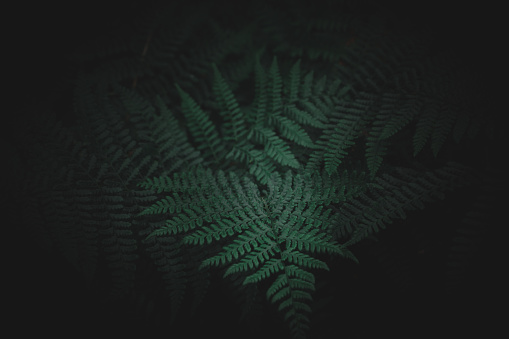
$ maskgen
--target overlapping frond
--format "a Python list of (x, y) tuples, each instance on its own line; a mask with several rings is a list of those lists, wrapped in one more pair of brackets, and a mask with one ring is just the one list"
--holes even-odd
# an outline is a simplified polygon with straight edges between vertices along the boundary
[[(309, 307), (300, 301), (293, 302), (293, 298), (312, 299), (307, 289), (314, 286), (310, 281), (301, 281), (305, 277), (313, 276), (307, 270), (322, 269), (329, 270), (327, 264), (312, 255), (320, 253), (334, 254), (352, 258), (352, 254), (344, 247), (332, 240), (332, 235), (328, 234), (331, 210), (326, 206), (343, 198), (344, 190), (324, 186), (327, 182), (321, 181), (316, 177), (302, 178), (298, 175), (294, 176), (289, 172), (282, 178), (275, 174), (271, 176), (268, 187), (271, 192), (265, 197), (256, 184), (247, 178), (241, 179), (233, 173), (229, 175), (221, 171), (216, 173), (200, 171), (202, 178), (195, 178), (195, 189), (178, 190), (172, 191), (175, 196), (179, 190), (182, 196), (177, 199), (166, 199), (150, 208), (150, 213), (157, 212), (175, 211), (174, 217), (166, 221), (166, 225), (153, 231), (150, 236), (186, 234), (183, 238), (184, 243), (195, 245), (204, 245), (219, 241), (225, 244), (220, 252), (207, 258), (201, 263), (201, 267), (218, 266), (226, 266), (225, 276), (237, 274), (245, 275), (244, 284), (255, 283), (281, 273), (276, 280), (273, 288), (277, 288), (279, 279), (289, 279), (292, 291), (290, 299), (280, 293), (275, 296), (268, 292), (268, 297), (272, 302), (280, 305), (279, 309), (284, 311), (294, 331), (300, 331), (301, 321), (306, 321)], [(178, 205), (175, 200), (186, 200), (191, 192), (194, 199), (192, 205), (177, 212)], [(295, 272), (305, 272), (294, 277)], [(281, 182), (276, 187), (273, 182)]]
[[(219, 20), (237, 13), (233, 7), (215, 14), (210, 3), (200, 8), (172, 6), (137, 23), (139, 30), (119, 40), (107, 38), (101, 49), (80, 54), (77, 62), (81, 65), (74, 83), (74, 109), (64, 124), (39, 116), (14, 143), (29, 155), (16, 160), (24, 165), (22, 185), (15, 182), (8, 187), (23, 186), (20, 201), (35, 234), (42, 234), (91, 282), (103, 271), (114, 295), (123, 297), (151, 284), (138, 283), (140, 267), (153, 273), (163, 292), (154, 292), (151, 301), (167, 298), (172, 325), (187, 311), (194, 312), (203, 299), (216, 269), (242, 295), (242, 312), (274, 305), (288, 324), (294, 338), (304, 338), (309, 330), (316, 273), (336, 269), (330, 257), (357, 259), (348, 247), (373, 236), (392, 222), (444, 196), (449, 191), (474, 182), (470, 167), (483, 167), (471, 160), (471, 154), (480, 149), (502, 154), (481, 138), (497, 127), (485, 110), (475, 83), (467, 81), (472, 70), (452, 62), (446, 54), (435, 55), (427, 41), (394, 32), (376, 20), (364, 20), (353, 1), (340, 2), (341, 12), (322, 12), (301, 2), (285, 1), (286, 8), (258, 2), (247, 9), (249, 21), (240, 16)], [(461, 264), (462, 243), (476, 223), (490, 211), (488, 203), (479, 201), (467, 216), (451, 251), (450, 266)], [(168, 21), (170, 13), (183, 9), (182, 16)], [(265, 294), (267, 306), (258, 297)]]

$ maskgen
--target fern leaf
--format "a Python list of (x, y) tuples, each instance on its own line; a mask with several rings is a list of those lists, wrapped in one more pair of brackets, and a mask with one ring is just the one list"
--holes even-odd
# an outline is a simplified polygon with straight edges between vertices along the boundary
[(213, 156), (214, 161), (218, 164), (220, 163), (222, 148), (223, 148), (221, 139), (214, 125), (207, 115), (193, 99), (176, 84), (177, 88), (182, 100), (182, 109), (188, 121), (188, 127), (193, 137), (198, 144), (198, 149), (202, 150), (205, 149)]
[(265, 262), (263, 266), (255, 273), (248, 276), (244, 279), (243, 284), (257, 283), (263, 279), (265, 279), (284, 269), (283, 263), (282, 263), (281, 259), (271, 258)]
[(328, 271), (329, 269), (326, 263), (322, 261), (312, 257), (302, 252), (292, 251), (286, 251), (282, 253), (282, 259), (294, 264), (314, 269), (323, 269)]
[(422, 173), (413, 170), (398, 168), (392, 175), (386, 174), (376, 179), (376, 183), (379, 189), (368, 193), (364, 193), (341, 207), (339, 217), (342, 228), (347, 227), (352, 231), (339, 233), (346, 233), (353, 232), (351, 238), (345, 245), (350, 245), (357, 242), (371, 234), (377, 232), (395, 219), (406, 217), (405, 211), (411, 211), (424, 207), (424, 203), (431, 202), (444, 197), (444, 192), (468, 183), (471, 175), (468, 169), (453, 163), (448, 163), (444, 167)]
[(234, 159), (242, 162), (246, 164), (249, 169), (249, 173), (255, 176), (260, 183), (265, 184), (270, 176), (274, 173), (275, 169), (274, 165), (267, 156), (265, 152), (260, 151), (253, 148), (253, 145), (247, 144), (242, 144), (240, 145), (235, 145), (232, 149), (226, 156), (227, 159)]
[(253, 103), (253, 110), (254, 118), (249, 120), (253, 126), (257, 126), (261, 125), (264, 121), (266, 117), (267, 113), (268, 98), (267, 89), (267, 77), (263, 68), (260, 63), (259, 55), (257, 55), (255, 66), (254, 78), (255, 84), (255, 97)]
[[(224, 274), (224, 278), (225, 277), (231, 274), (240, 272), (244, 272), (255, 269), (261, 265), (263, 265), (263, 270), (259, 270), (256, 275), (253, 279), (261, 280), (266, 275), (268, 271), (273, 273), (278, 269), (281, 264), (277, 265), (278, 261), (271, 257), (275, 255), (275, 253), (279, 253), (279, 249), (272, 244), (263, 243), (248, 254), (243, 257), (238, 263), (232, 265), (228, 268)], [(272, 265), (267, 267), (263, 264), (268, 260), (273, 260)]]
[(257, 128), (255, 132), (256, 137), (259, 142), (265, 145), (265, 151), (267, 155), (284, 166), (286, 165), (294, 168), (298, 168), (299, 164), (297, 160), (291, 151), (287, 143), (276, 135), (272, 130), (265, 128)]
[(300, 108), (309, 114), (315, 119), (321, 123), (324, 123), (328, 121), (327, 115), (326, 114), (331, 112), (332, 111), (332, 107), (328, 110), (324, 112), (320, 107), (315, 101), (315, 98), (310, 98), (308, 99), (304, 98), (298, 102)]
[(309, 319), (307, 315), (311, 310), (307, 304), (298, 300), (307, 300), (308, 302), (312, 299), (308, 291), (314, 291), (314, 276), (294, 265), (288, 265), (269, 288), (267, 292), (267, 298), (274, 303), (279, 303), (278, 311), (285, 312), (285, 320), (289, 322), (290, 329), (294, 337), (303, 337), (305, 332), (309, 327)]
[(343, 159), (347, 154), (347, 149), (355, 144), (354, 140), (358, 135), (359, 131), (362, 126), (362, 122), (359, 115), (341, 119), (336, 123), (334, 129), (330, 132), (326, 131), (319, 142), (323, 147), (323, 157), (325, 164), (325, 169), (329, 175), (331, 175), (336, 172)]
[(422, 115), (417, 122), (416, 129), (413, 139), (414, 153), (415, 157), (424, 147), (427, 141), (431, 135), (435, 126), (436, 121), (440, 113), (438, 103), (430, 103), (428, 110), (424, 111)]
[[(264, 242), (268, 240), (268, 238), (262, 235), (267, 233), (268, 229), (264, 228), (252, 232), (246, 231), (242, 234), (230, 244), (224, 247), (223, 251), (212, 257), (208, 258), (201, 263), (201, 268), (212, 265), (218, 266), (227, 264), (240, 257), (245, 255), (247, 251), (246, 249), (250, 245), (255, 246), (255, 248), (259, 248), (259, 246), (255, 239), (259, 241)], [(247, 259), (246, 266), (254, 265), (255, 268), (260, 264), (260, 260), (264, 261), (268, 258), (262, 254), (267, 251), (273, 254), (277, 251), (274, 242), (269, 241), (270, 243), (264, 245), (261, 247), (266, 247), (266, 251), (262, 252), (261, 256), (256, 255), (252, 255)]]
[(226, 134), (225, 140), (231, 140), (238, 142), (245, 136), (246, 132), (244, 117), (235, 98), (233, 93), (219, 71), (216, 65), (213, 63), (214, 77), (214, 90), (216, 98), (219, 102), (221, 109), (220, 114), (225, 119), (224, 124), (224, 130)]
[(387, 152), (387, 147), (388, 143), (386, 140), (382, 140), (378, 139), (379, 140), (371, 140), (366, 143), (366, 155), (367, 165), (369, 170), (372, 177), (374, 177), (381, 165), (383, 161), (383, 159)]
[(432, 151), (435, 157), (437, 156), (441, 148), (448, 136), (451, 132), (453, 128), (454, 124), (456, 120), (456, 111), (451, 108), (442, 110), (441, 113), (436, 121), (435, 126), (431, 134), (431, 145)]
[(299, 59), (292, 67), (290, 71), (288, 82), (288, 85), (284, 88), (287, 88), (288, 94), (288, 98), (287, 100), (289, 104), (296, 102), (299, 96), (300, 82), (300, 65), (301, 61)]
[[(375, 118), (383, 117), (384, 119), (378, 123), (382, 128), (380, 135), (380, 139), (388, 139), (409, 124), (417, 114), (419, 109), (420, 103), (414, 96), (411, 96), (405, 100), (399, 95), (388, 93), (383, 97), (390, 102), (381, 110), (388, 113)], [(399, 105), (400, 107), (396, 109), (393, 108)], [(405, 103), (400, 104), (401, 100)]]
[(305, 75), (302, 85), (301, 83), (301, 88), (300, 93), (302, 93), (302, 98), (309, 98), (312, 94), (313, 83), (314, 75), (314, 71), (310, 71)]
[(282, 88), (283, 84), (278, 65), (276, 57), (274, 57), (271, 65), (269, 70), (267, 87), (268, 91), (268, 101), (270, 105), (267, 110), (269, 114), (269, 118), (281, 115), (283, 109), (282, 92)]
[(295, 122), (285, 117), (281, 116), (274, 118), (276, 125), (281, 132), (282, 136), (298, 144), (309, 148), (313, 148), (314, 146), (313, 142), (309, 136), (303, 128)]
[(295, 104), (289, 104), (285, 106), (285, 115), (296, 122), (300, 124), (307, 125), (318, 128), (324, 129), (326, 126), (325, 124), (316, 118), (316, 115), (313, 115), (304, 110), (299, 109)]

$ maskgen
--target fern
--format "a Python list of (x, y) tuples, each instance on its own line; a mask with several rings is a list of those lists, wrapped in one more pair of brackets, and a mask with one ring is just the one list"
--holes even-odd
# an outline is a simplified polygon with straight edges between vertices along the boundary
[[(395, 169), (394, 175), (386, 174), (378, 178), (373, 184), (374, 189), (369, 192), (360, 194), (357, 198), (349, 202), (341, 207), (338, 223), (337, 235), (340, 239), (350, 234), (350, 239), (345, 243), (351, 245), (384, 228), (395, 219), (406, 218), (406, 212), (424, 208), (424, 203), (432, 202), (438, 199), (443, 199), (445, 191), (468, 184), (473, 177), (468, 168), (456, 163), (451, 163), (439, 169), (425, 173), (421, 173), (406, 169)], [(458, 179), (454, 182), (450, 177)]]
[(268, 106), (266, 115), (269, 120), (280, 115), (282, 112), (282, 108), (283, 104), (282, 99), (282, 79), (279, 70), (277, 60), (275, 56), (272, 62), (267, 76), (268, 102)]
[(220, 148), (221, 144), (221, 140), (215, 126), (204, 111), (200, 107), (192, 98), (177, 85), (177, 88), (182, 99), (182, 109), (185, 116), (186, 116), (190, 132), (194, 139), (199, 145), (199, 150), (206, 149), (205, 157), (211, 156), (216, 164), (220, 162), (222, 155), (221, 156), (222, 149)]
[[(324, 209), (317, 201), (327, 204), (339, 200), (340, 195), (329, 187), (317, 189), (318, 182), (305, 183), (303, 178), (298, 175), (294, 177), (289, 171), (283, 179), (273, 175), (268, 183), (268, 191), (265, 198), (256, 184), (247, 179), (242, 180), (233, 173), (228, 176), (220, 170), (217, 174), (197, 170), (196, 188), (182, 192), (206, 192), (194, 204), (166, 222), (166, 226), (152, 232), (150, 236), (173, 235), (186, 233), (183, 239), (186, 244), (203, 245), (234, 236), (234, 240), (223, 246), (223, 251), (204, 260), (200, 267), (217, 266), (227, 266), (224, 276), (251, 273), (245, 277), (244, 283), (256, 283), (284, 270), (284, 274), (279, 276), (266, 294), (273, 303), (280, 302), (279, 310), (285, 310), (285, 317), (289, 319), (292, 330), (298, 332), (307, 318), (305, 312), (310, 307), (293, 300), (302, 296), (311, 299), (306, 287), (314, 285), (310, 281), (302, 282), (303, 276), (312, 276), (312, 273), (303, 273), (293, 277), (294, 272), (305, 272), (310, 269), (329, 269), (326, 263), (305, 253), (320, 253), (337, 254), (352, 257), (351, 253), (344, 247), (331, 240), (331, 236), (325, 232), (328, 228), (330, 210)], [(273, 297), (272, 289), (277, 288), (280, 279), (286, 279), (292, 290), (290, 298), (283, 301), (283, 297), (280, 293)], [(157, 183), (165, 180), (152, 180), (141, 185), (146, 187), (161, 188)], [(279, 192), (278, 187), (271, 183), (278, 181), (286, 190)]]
[(254, 139), (258, 142), (265, 145), (265, 151), (268, 156), (272, 158), (277, 162), (284, 166), (286, 165), (291, 167), (298, 168), (299, 164), (292, 153), (288, 144), (277, 136), (276, 133), (269, 129), (265, 128), (260, 128), (253, 131)]
[(214, 70), (215, 84), (214, 88), (216, 93), (216, 97), (221, 107), (221, 115), (224, 119), (224, 130), (229, 134), (224, 138), (227, 140), (232, 140), (235, 142), (239, 142), (244, 137), (247, 132), (244, 125), (245, 123), (244, 118), (237, 102), (232, 92), (221, 75), (217, 67), (214, 64)]
[[(247, 4), (242, 16), (235, 6), (211, 11), (215, 5), (170, 4), (163, 11), (154, 10), (125, 26), (130, 36), (104, 36), (104, 42), (82, 48), (88, 53), (76, 53), (72, 101), (37, 107), (37, 116), (12, 126), (16, 159), (7, 163), (16, 180), (6, 177), (7, 194), (20, 202), (16, 211), (31, 228), (19, 228), (45, 248), (54, 248), (82, 274), (90, 286), (103, 285), (114, 297), (132, 301), (150, 317), (160, 316), (176, 327), (198, 311), (217, 278), (238, 301), (239, 314), (269, 316), (275, 309), (287, 323), (293, 338), (316, 336), (314, 297), (322, 281), (330, 278), (355, 279), (354, 296), (367, 296), (357, 286), (377, 287), (380, 281), (367, 281), (341, 259), (369, 258), (370, 239), (380, 238), (381, 248), (390, 248), (381, 231), (391, 223), (426, 207), (460, 188), (475, 200), (477, 192), (489, 196), (476, 174), (500, 155), (504, 133), (484, 107), (486, 100), (470, 67), (435, 49), (432, 41), (401, 33), (364, 13), (366, 8), (348, 1), (328, 1), (325, 7), (286, 1), (280, 6), (265, 1)], [(478, 227), (491, 214), (493, 202), (478, 201), (460, 226), (448, 226), (431, 234), (438, 240), (456, 233), (445, 267), (450, 284), (464, 275), (453, 268), (468, 264), (472, 249), (464, 242), (479, 234)], [(334, 285), (326, 299), (341, 299), (346, 285)], [(345, 302), (344, 313), (353, 305)], [(207, 323), (217, 319), (207, 314)], [(224, 327), (233, 326), (229, 318)]]

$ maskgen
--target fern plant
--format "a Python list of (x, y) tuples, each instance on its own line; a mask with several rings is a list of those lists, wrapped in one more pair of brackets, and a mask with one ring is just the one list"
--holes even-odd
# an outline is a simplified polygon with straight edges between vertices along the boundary
[[(217, 241), (223, 244), (222, 250), (202, 261), (200, 267), (218, 266), (225, 267), (224, 277), (232, 275), (243, 275), (243, 284), (257, 283), (273, 276), (277, 276), (267, 291), (267, 297), (274, 303), (278, 303), (296, 336), (302, 335), (307, 326), (307, 314), (310, 310), (308, 303), (311, 299), (310, 291), (314, 290), (314, 276), (310, 269), (329, 269), (325, 262), (310, 255), (316, 253), (335, 254), (354, 258), (350, 251), (333, 240), (326, 230), (330, 228), (329, 210), (322, 207), (345, 199), (345, 193), (325, 186), (319, 178), (306, 178), (287, 172), (283, 179), (277, 172), (268, 179), (267, 190), (261, 192), (255, 183), (245, 177), (242, 181), (232, 171), (228, 177), (222, 170), (217, 173), (200, 168), (190, 173), (174, 175), (172, 179), (168, 178), (149, 180), (141, 184), (142, 188), (174, 193), (146, 210), (142, 214), (181, 212), (171, 219), (167, 220), (165, 226), (152, 232), (149, 236), (176, 236), (183, 233), (182, 244), (207, 245)], [(234, 236), (233, 240), (226, 242), (221, 240)], [(191, 202), (182, 206), (181, 201)]]
[[(328, 7), (306, 7), (304, 2), (285, 10), (265, 1), (252, 4), (246, 14), (224, 22), (235, 10), (212, 12), (209, 4), (198, 8), (172, 5), (139, 21), (136, 31), (74, 57), (77, 64), (73, 92), (73, 106), (65, 125), (55, 112), (46, 112), (20, 125), (20, 137), (14, 140), (23, 153), (18, 160), (21, 184), (15, 195), (27, 206), (26, 221), (40, 244), (51, 243), (91, 284), (106, 284), (113, 297), (152, 305), (163, 314), (160, 326), (174, 325), (198, 313), (214, 284), (224, 284), (237, 296), (246, 319), (257, 310), (273, 310), (288, 327), (292, 338), (314, 337), (314, 312), (320, 308), (314, 297), (327, 274), (342, 274), (350, 260), (362, 267), (363, 244), (373, 244), (387, 226), (433, 204), (460, 189), (479, 190), (485, 180), (483, 168), (471, 161), (471, 146), (483, 147), (485, 135), (496, 145), (500, 136), (486, 112), (478, 111), (476, 83), (465, 79), (467, 73), (444, 54), (434, 54), (428, 41), (400, 34), (363, 15), (363, 7), (344, 1), (338, 15)], [(459, 261), (452, 255), (461, 252), (455, 245), (449, 253), (449, 266)], [(466, 214), (466, 226), (481, 220), (482, 216)], [(337, 297), (341, 297), (342, 288), (332, 288)], [(303, 7), (313, 12), (303, 17)], [(487, 209), (476, 203), (480, 214)], [(174, 10), (186, 15), (172, 17)]]

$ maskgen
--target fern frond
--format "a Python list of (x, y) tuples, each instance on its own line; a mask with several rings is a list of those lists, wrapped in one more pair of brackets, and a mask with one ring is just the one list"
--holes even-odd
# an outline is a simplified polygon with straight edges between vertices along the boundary
[(182, 100), (182, 110), (186, 117), (188, 123), (188, 127), (195, 141), (199, 144), (198, 149), (201, 150), (207, 150), (208, 152), (213, 158), (216, 164), (219, 164), (222, 157), (223, 143), (213, 123), (208, 116), (192, 98), (177, 85), (176, 86), (177, 88)]
[(331, 131), (325, 131), (319, 143), (323, 146), (323, 159), (325, 163), (325, 169), (329, 175), (331, 175), (336, 172), (344, 157), (347, 155), (347, 150), (356, 143), (354, 141), (358, 136), (364, 122), (361, 120), (361, 116), (346, 116), (337, 122)]
[(214, 81), (214, 92), (221, 108), (220, 114), (224, 119), (224, 130), (226, 134), (225, 140), (231, 140), (238, 142), (244, 137), (247, 132), (245, 125), (245, 120), (233, 93), (219, 71), (215, 63), (213, 66), (215, 83)]
[(289, 145), (283, 140), (277, 136), (275, 132), (267, 128), (262, 127), (254, 130), (254, 135), (256, 140), (261, 143), (265, 145), (265, 151), (267, 155), (284, 166), (289, 166), (297, 169), (300, 165), (295, 157), (291, 151)]
[[(317, 118), (315, 114), (310, 113), (305, 110), (300, 109), (294, 104), (289, 104), (285, 106), (285, 115), (289, 117), (290, 119), (295, 121), (295, 122), (303, 125), (307, 125), (318, 128), (323, 128), (327, 126)], [(314, 110), (315, 113), (318, 111)]]
[(375, 183), (379, 190), (363, 193), (353, 200), (342, 206), (338, 215), (338, 220), (340, 227), (337, 231), (340, 238), (351, 233), (351, 237), (345, 245), (351, 245), (384, 228), (395, 219), (407, 217), (405, 211), (411, 211), (424, 208), (424, 203), (432, 202), (443, 198), (446, 191), (469, 183), (472, 179), (472, 174), (470, 169), (455, 163), (448, 163), (444, 167), (423, 173), (398, 167), (393, 174), (386, 174), (376, 179)]
[[(128, 296), (169, 312), (169, 323), (175, 325), (188, 312), (194, 312), (207, 293), (211, 278), (222, 277), (233, 285), (244, 314), (254, 305), (261, 309), (260, 292), (289, 325), (293, 338), (304, 338), (314, 311), (315, 271), (334, 269), (330, 257), (357, 260), (349, 248), (417, 209), (444, 197), (450, 190), (470, 184), (471, 169), (443, 160), (449, 156), (480, 166), (471, 155), (479, 149), (491, 150), (481, 157), (491, 163), (502, 148), (496, 149), (496, 122), (484, 113), (494, 94), (484, 95), (471, 68), (435, 49), (432, 41), (397, 33), (398, 27), (389, 27), (365, 16), (365, 8), (350, 1), (327, 0), (324, 7), (286, 0), (284, 7), (265, 0), (250, 3), (242, 16), (235, 5), (218, 9), (210, 2), (204, 6), (178, 4), (126, 25), (130, 37), (107, 38), (101, 47), (76, 56), (77, 63), (72, 111), (65, 99), (38, 106), (37, 117), (12, 128), (16, 137), (9, 155), (21, 148), (25, 152), (8, 165), (12, 174), (23, 167), (19, 177), (3, 186), (17, 193), (19, 217), (36, 228), (25, 231), (28, 236), (40, 236), (36, 243), (58, 250), (93, 286), (105, 280), (116, 297)], [(498, 207), (500, 175), (489, 188), (473, 186), (481, 196), (454, 236), (448, 263), (450, 283), (456, 283), (474, 251), (470, 243)], [(39, 123), (55, 112), (63, 122)], [(494, 136), (495, 140), (483, 140), (482, 135)]]
[(287, 85), (285, 86), (285, 90), (287, 93), (288, 98), (287, 99), (288, 104), (291, 104), (297, 101), (299, 97), (300, 81), (301, 81), (300, 70), (300, 60), (298, 60), (292, 67), (289, 74), (289, 77)]
[(268, 105), (267, 112), (269, 113), (268, 118), (276, 117), (281, 115), (283, 108), (282, 93), (283, 83), (281, 75), (280, 75), (278, 63), (276, 57), (274, 57), (268, 73), (267, 81), (268, 99), (269, 107)]
[(274, 117), (275, 124), (280, 131), (282, 136), (297, 144), (301, 145), (308, 148), (314, 148), (314, 143), (304, 129), (299, 125), (295, 122), (285, 117), (281, 116), (281, 117)]
[(418, 154), (424, 147), (433, 132), (433, 128), (435, 127), (435, 122), (437, 121), (440, 114), (439, 104), (437, 102), (433, 103), (430, 103), (418, 121), (416, 127), (416, 131), (413, 140), (414, 156)]
[(268, 111), (267, 108), (268, 103), (267, 82), (267, 77), (263, 68), (260, 63), (260, 53), (257, 53), (255, 60), (254, 76), (255, 96), (253, 102), (253, 107), (252, 114), (255, 116), (249, 119), (253, 126), (258, 126), (262, 124), (265, 120)]
[[(319, 269), (330, 270), (326, 263), (322, 261), (312, 257), (302, 252), (298, 252), (290, 250), (288, 250), (282, 253), (282, 259), (296, 265), (314, 269)], [(293, 246), (288, 246), (291, 248)]]
[(366, 155), (367, 165), (369, 170), (372, 177), (374, 177), (381, 165), (383, 161), (384, 156), (386, 155), (389, 143), (384, 140), (376, 139), (369, 137), (366, 143)]
[[(263, 264), (263, 269), (255, 279), (260, 280), (268, 273), (273, 273), (280, 269), (281, 265), (281, 262), (271, 257), (275, 255), (275, 253), (279, 253), (278, 247), (274, 247), (273, 244), (269, 244), (263, 243), (258, 246), (247, 254), (237, 263), (232, 265), (225, 271), (224, 276), (240, 272), (246, 272), (257, 268)], [(265, 263), (267, 260), (272, 261), (269, 266), (265, 266)], [(244, 284), (252, 280), (244, 280)]]
[[(212, 170), (203, 168), (202, 166), (196, 166), (185, 172), (181, 172), (173, 173), (171, 176), (165, 175), (158, 177), (148, 178), (138, 184), (139, 187), (156, 191), (157, 193), (166, 192), (174, 192), (191, 193), (198, 189), (197, 188), (196, 183), (201, 183), (212, 178)], [(207, 186), (208, 190), (212, 186)]]
[[(330, 210), (322, 205), (336, 201), (344, 194), (344, 190), (325, 186), (330, 183), (326, 180), (322, 181), (317, 177), (304, 177), (287, 172), (283, 179), (276, 173), (272, 174), (267, 182), (269, 187), (269, 194), (263, 198), (257, 185), (246, 177), (242, 180), (232, 172), (227, 178), (221, 170), (207, 180), (195, 180), (195, 189), (185, 190), (189, 192), (208, 192), (199, 196), (190, 208), (182, 208), (182, 212), (166, 222), (167, 225), (152, 232), (150, 237), (186, 233), (183, 239), (184, 243), (195, 245), (203, 245), (232, 238), (220, 252), (203, 260), (200, 267), (226, 266), (224, 277), (252, 272), (244, 278), (244, 284), (258, 282), (284, 270), (289, 286), (294, 290), (292, 299), (311, 299), (305, 290), (314, 288), (305, 269), (328, 269), (327, 264), (321, 260), (313, 257), (312, 254), (319, 253), (335, 254), (354, 259), (353, 255), (343, 246), (337, 244), (327, 232), (331, 225)], [(271, 301), (280, 303), (279, 310), (286, 310), (288, 318), (295, 319), (294, 313), (300, 314), (309, 307), (299, 301), (291, 301), (281, 292)], [(279, 181), (278, 187), (273, 185)]]
[(418, 113), (421, 105), (418, 96), (414, 95), (410, 95), (405, 98), (404, 96), (387, 92), (383, 97), (385, 101), (389, 100), (389, 102), (385, 104), (379, 115), (375, 119), (374, 125), (377, 125), (381, 127), (380, 138), (386, 140), (401, 130), (411, 122)]
[(255, 177), (260, 183), (265, 184), (268, 178), (273, 174), (276, 169), (274, 164), (266, 154), (260, 150), (254, 149), (253, 145), (246, 143), (244, 143), (239, 145), (235, 145), (232, 149), (226, 156), (227, 159), (234, 159), (243, 162), (249, 169), (249, 173), (255, 176)]
[(309, 319), (307, 315), (311, 310), (308, 304), (299, 300), (305, 300), (309, 302), (312, 299), (309, 291), (314, 291), (314, 276), (310, 273), (305, 271), (294, 265), (286, 265), (284, 270), (277, 278), (267, 291), (267, 297), (273, 303), (279, 303), (278, 311), (285, 312), (285, 320), (289, 322), (290, 329), (294, 337), (303, 337), (308, 328)]
[(453, 128), (457, 118), (458, 112), (453, 108), (445, 109), (445, 106), (441, 113), (434, 125), (433, 131), (431, 134), (431, 146), (433, 154), (436, 158), (442, 146), (451, 132)]
[(202, 162), (203, 160), (200, 156), (198, 150), (194, 149), (188, 140), (186, 135), (179, 125), (178, 121), (160, 96), (157, 96), (155, 102), (156, 107), (160, 113), (158, 116), (154, 116), (149, 128), (153, 137), (153, 142), (156, 146), (158, 153), (158, 161), (165, 170), (162, 174), (172, 173), (178, 170), (182, 167), (193, 167)]
[(266, 261), (265, 261), (263, 265), (257, 272), (252, 274), (248, 276), (244, 279), (243, 284), (248, 284), (257, 283), (262, 280), (267, 278), (284, 269), (284, 266), (281, 259), (272, 258)]

